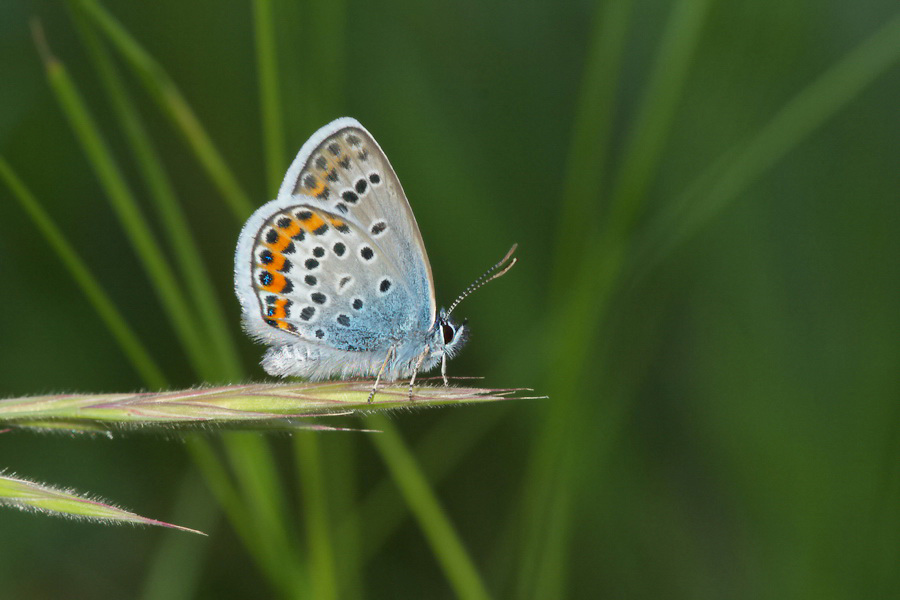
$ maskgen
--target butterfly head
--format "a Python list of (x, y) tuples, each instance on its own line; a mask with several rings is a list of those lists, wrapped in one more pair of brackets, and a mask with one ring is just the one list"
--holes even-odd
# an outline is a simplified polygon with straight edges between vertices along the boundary
[(450, 318), (445, 310), (441, 309), (439, 316), (432, 334), (431, 347), (435, 349), (436, 353), (452, 358), (459, 352), (468, 340), (469, 330), (466, 319), (462, 323), (457, 323)]

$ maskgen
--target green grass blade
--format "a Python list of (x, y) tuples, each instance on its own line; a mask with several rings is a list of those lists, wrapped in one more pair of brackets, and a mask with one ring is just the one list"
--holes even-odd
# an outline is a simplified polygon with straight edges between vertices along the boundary
[(702, 175), (647, 228), (648, 265), (656, 265), (721, 212), (766, 171), (831, 119), (879, 77), (888, 72), (900, 59), (900, 15), (897, 15), (792, 98), (750, 139), (728, 152)]
[(611, 197), (609, 214), (597, 242), (591, 246), (600, 251), (589, 254), (577, 281), (585, 282), (570, 295), (579, 302), (569, 304), (557, 343), (567, 362), (554, 369), (549, 381), (548, 394), (560, 400), (550, 405), (550, 415), (534, 449), (526, 481), (524, 523), (525, 536), (519, 568), (517, 596), (521, 598), (558, 597), (564, 595), (564, 580), (559, 573), (564, 569), (567, 544), (566, 510), (568, 489), (571, 482), (571, 445), (579, 445), (573, 438), (571, 424), (576, 412), (575, 407), (587, 394), (579, 394), (580, 376), (597, 327), (586, 328), (584, 323), (603, 321), (607, 302), (613, 292), (627, 254), (624, 245), (645, 202), (647, 190), (658, 165), (710, 5), (712, 0), (680, 0), (672, 9), (650, 78), (627, 145), (620, 173)]
[[(204, 562), (208, 560), (213, 546), (209, 538), (193, 538), (185, 536), (165, 536), (158, 544), (158, 548), (148, 563), (140, 594), (141, 600), (189, 600), (198, 597), (204, 572)], [(204, 481), (199, 477), (196, 468), (188, 468), (183, 474), (175, 496), (173, 517), (180, 521), (194, 523), (213, 538), (216, 527), (222, 520), (222, 513), (215, 509), (215, 504)]]
[(571, 257), (580, 256), (591, 232), (590, 226), (596, 213), (606, 173), (606, 163), (610, 145), (615, 112), (615, 103), (632, 2), (631, 0), (612, 0), (596, 8), (587, 60), (580, 88), (563, 185), (563, 192), (556, 238), (556, 264), (552, 270), (554, 281), (552, 288), (554, 295), (564, 289), (578, 266)]
[[(259, 537), (272, 545), (276, 553), (275, 561), (271, 561), (279, 571), (287, 574), (284, 581), (293, 596), (308, 595), (322, 580), (319, 574), (302, 562), (296, 542), (290, 534), (293, 530), (293, 520), (288, 518), (284, 490), (278, 485), (277, 470), (268, 447), (263, 440), (242, 436), (235, 439), (231, 436), (226, 441), (227, 454), (253, 510)], [(273, 8), (271, 0), (254, 0), (253, 7), (263, 141), (267, 187), (272, 198), (276, 195), (285, 166), (283, 130), (278, 79), (276, 39), (274, 33)], [(256, 460), (245, 460), (251, 455)]]
[[(854, 97), (878, 75), (887, 70), (900, 54), (900, 18), (896, 18), (786, 105), (743, 152), (729, 153), (730, 157), (722, 160), (726, 166), (718, 166), (699, 180), (712, 199), (700, 213), (705, 218), (714, 213), (711, 208), (721, 199), (730, 200), (756, 177), (769, 168), (791, 148), (795, 146)], [(621, 259), (612, 259), (606, 254), (618, 252), (624, 257), (624, 248), (620, 245), (599, 244), (588, 264), (601, 265), (600, 272), (609, 274), (584, 283), (583, 289), (575, 291), (566, 312), (566, 321), (579, 323), (577, 328), (560, 328), (566, 335), (570, 365), (583, 365), (604, 314), (594, 306), (597, 298), (608, 298), (622, 267)], [(563, 369), (558, 373), (559, 385), (550, 385), (550, 394), (579, 396), (574, 376), (565, 383), (562, 378), (572, 375)], [(545, 547), (550, 556), (544, 563), (550, 579), (556, 577), (550, 572), (562, 563), (559, 544)], [(636, 213), (624, 204), (618, 220), (624, 232)], [(547, 594), (548, 588), (538, 585), (533, 590)], [(553, 436), (560, 441), (571, 441), (571, 436)], [(670, 229), (668, 220), (659, 229)], [(703, 218), (697, 218), (694, 223), (700, 224)]]
[[(428, 473), (431, 481), (436, 483), (444, 479), (461, 461), (470, 450), (507, 416), (504, 411), (489, 411), (475, 419), (456, 413), (449, 414), (428, 431), (412, 452), (418, 459), (424, 472)], [(361, 556), (363, 562), (375, 559), (391, 534), (396, 531), (409, 513), (406, 505), (396, 502), (394, 484), (389, 480), (382, 480), (366, 494), (354, 509), (342, 515), (336, 538), (338, 541), (354, 537), (354, 530), (360, 522), (366, 524)]]
[(450, 521), (424, 476), (394, 427), (389, 421), (379, 415), (371, 415), (365, 419), (369, 426), (383, 431), (370, 437), (389, 469), (394, 480), (416, 518), (434, 553), (458, 597), (470, 599), (489, 597), (487, 590)]
[(273, 455), (265, 439), (255, 434), (241, 433), (231, 433), (225, 440), (225, 451), (243, 495), (242, 499), (253, 525), (253, 534), (264, 546), (267, 568), (276, 571), (293, 598), (309, 595), (309, 574), (298, 549), (298, 544), (293, 535), (293, 520), (289, 517), (284, 491), (279, 482), (278, 472)]
[(674, 6), (661, 41), (656, 60), (625, 148), (622, 164), (611, 199), (610, 213), (603, 233), (615, 237), (627, 235), (645, 204), (648, 189), (654, 178), (667, 140), (704, 24), (714, 0), (680, 0)]
[[(166, 379), (87, 267), (81, 260), (49, 217), (4, 160), (0, 157), (0, 174), (56, 252), (138, 372), (149, 386), (156, 389), (167, 387)], [(277, 584), (285, 577), (281, 571), (266, 570), (273, 561), (265, 561), (266, 544), (256, 536), (246, 508), (224, 469), (206, 441), (198, 438), (189, 439), (188, 447), (221, 506), (225, 508), (231, 523), (270, 580)], [(48, 419), (41, 422), (41, 415), (36, 415), (30, 422), (31, 426), (42, 429), (57, 428), (82, 431), (108, 431), (108, 424), (98, 424), (82, 419), (76, 419), (71, 423), (66, 423), (57, 415), (42, 415)], [(283, 595), (289, 595), (290, 588), (282, 584)]]
[[(107, 196), (156, 291), (158, 296), (187, 352), (191, 363), (204, 379), (215, 379), (217, 370), (211, 361), (211, 356), (200, 333), (195, 326), (194, 319), (175, 277), (138, 207), (137, 203), (108, 147), (75, 86), (62, 63), (50, 55), (44, 46), (42, 54), (49, 82), (60, 104), (100, 181), (106, 191)], [(40, 34), (37, 42), (41, 43)]]
[(281, 559), (275, 555), (276, 550), (264, 539), (259, 534), (251, 510), (232, 481), (221, 460), (216, 454), (212, 446), (207, 440), (193, 436), (187, 439), (187, 447), (193, 460), (203, 474), (205, 482), (210, 488), (218, 503), (223, 509), (235, 531), (247, 550), (269, 582), (285, 597), (290, 597), (294, 591), (294, 583), (290, 580), (288, 571), (281, 569)]
[[(329, 517), (326, 507), (333, 501), (351, 503), (351, 498), (335, 498), (338, 491), (326, 489), (327, 480), (321, 475), (325, 470), (324, 464), (334, 463), (320, 452), (320, 442), (316, 436), (300, 435), (292, 439), (301, 498), (299, 503), (304, 515), (311, 591), (315, 598), (330, 598), (339, 596)], [(268, 188), (272, 197), (276, 194), (287, 165), (284, 150), (285, 146), (277, 51), (275, 11), (278, 5), (272, 0), (254, 0), (253, 7), (259, 92)], [(303, 90), (303, 96), (292, 98), (293, 110), (308, 110), (316, 100), (322, 100), (332, 111), (337, 104), (338, 95), (329, 96), (326, 81), (341, 82), (343, 78), (343, 65), (331, 61), (342, 52), (345, 44), (344, 28), (345, 20), (340, 9), (343, 3), (337, 1), (304, 5), (302, 25), (306, 26), (306, 35), (300, 34), (312, 60), (304, 61), (305, 69), (328, 67), (327, 78), (305, 76), (305, 82), (316, 82), (315, 89)], [(357, 572), (353, 557), (357, 555), (353, 550), (342, 548), (341, 573)], [(312, 124), (316, 128), (333, 116), (326, 111), (323, 118)], [(354, 478), (355, 472), (344, 464), (344, 478)], [(339, 18), (324, 18), (329, 11), (339, 10)], [(316, 43), (318, 35), (328, 40), (324, 45)], [(297, 35), (301, 27), (291, 30), (291, 35)], [(282, 4), (282, 16), (287, 12)]]
[[(33, 219), (50, 244), (70, 271), (78, 284), (138, 372), (149, 386), (158, 389), (168, 386), (164, 376), (90, 272), (34, 198), (12, 171), (6, 162), (0, 157), (0, 174), (13, 191), (15, 196)], [(249, 550), (266, 573), (266, 566), (272, 563), (264, 560), (267, 545), (255, 535), (251, 520), (237, 491), (206, 440), (194, 438), (189, 440), (188, 447), (221, 506), (225, 508), (231, 522)], [(72, 416), (45, 414), (35, 416), (29, 421), (30, 426), (42, 429), (58, 428), (71, 430), (103, 432), (109, 429), (108, 424), (93, 423), (78, 417), (67, 423), (63, 420)], [(283, 572), (268, 570), (269, 579), (278, 584), (284, 577)], [(285, 595), (289, 595), (289, 588), (281, 585)], [(0, 402), (5, 410), (11, 407)]]
[(336, 580), (335, 563), (327, 503), (326, 491), (318, 440), (311, 433), (297, 434), (294, 439), (295, 457), (299, 470), (306, 530), (312, 597), (325, 600), (338, 598), (338, 588)]
[(261, 116), (263, 135), (266, 178), (269, 197), (275, 198), (286, 169), (284, 130), (279, 90), (275, 30), (273, 19), (273, 0), (253, 0), (253, 9)]
[(0, 505), (57, 516), (87, 520), (107, 524), (155, 525), (203, 535), (202, 532), (187, 528), (140, 516), (107, 503), (68, 491), (5, 475), (0, 475)]
[(314, 130), (336, 116), (335, 111), (346, 104), (345, 84), (347, 40), (346, 29), (348, 21), (346, 0), (335, 0), (327, 2), (310, 2), (304, 4), (302, 28), (302, 49), (310, 56), (315, 56), (316, 60), (303, 61), (301, 67), (305, 82), (314, 82), (314, 90), (303, 90), (303, 102), (300, 108), (305, 117), (304, 121), (310, 130)]
[(11, 190), (13, 196), (28, 214), (45, 239), (72, 276), (140, 376), (152, 389), (160, 389), (167, 386), (166, 378), (160, 369), (91, 272), (37, 200), (18, 177), (4, 158), (0, 156), (0, 176)]
[(252, 212), (254, 204), (250, 201), (179, 89), (156, 60), (152, 58), (115, 18), (95, 0), (80, 0), (77, 5), (94, 25), (105, 34), (113, 45), (123, 56), (167, 117), (171, 119), (181, 133), (239, 221), (243, 221)]
[[(361, 484), (359, 474), (358, 450), (361, 444), (369, 442), (354, 438), (345, 438), (333, 440), (321, 439), (324, 474), (327, 482), (328, 512), (332, 526), (331, 532), (332, 548), (339, 549), (339, 574), (337, 582), (339, 597), (346, 600), (364, 600), (366, 587), (363, 554), (363, 546), (368, 537), (369, 526), (373, 523), (361, 521), (358, 508), (361, 494)], [(382, 477), (380, 482), (388, 482), (388, 477)], [(365, 523), (366, 534), (362, 534)]]
[(137, 166), (152, 196), (182, 279), (196, 307), (195, 313), (204, 326), (210, 349), (215, 351), (222, 378), (233, 381), (243, 378), (243, 372), (235, 343), (205, 265), (169, 178), (135, 107), (108, 53), (94, 31), (85, 23), (83, 14), (78, 9), (70, 11), (120, 123), (133, 152)]

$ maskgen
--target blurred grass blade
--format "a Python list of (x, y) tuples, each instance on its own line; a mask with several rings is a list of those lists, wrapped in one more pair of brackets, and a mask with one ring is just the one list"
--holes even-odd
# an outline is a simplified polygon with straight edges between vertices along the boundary
[(242, 189), (202, 125), (178, 88), (165, 71), (138, 43), (118, 21), (95, 0), (79, 0), (77, 5), (94, 25), (105, 34), (135, 72), (150, 94), (183, 135), (211, 179), (218, 188), (239, 222), (245, 220), (253, 210), (254, 205)]
[[(274, 584), (287, 596), (302, 594), (307, 588), (301, 562), (294, 545), (285, 535), (287, 518), (272, 456), (264, 440), (232, 434), (223, 439), (227, 455), (242, 492), (239, 509), (233, 507), (228, 512), (232, 523), (244, 532), (243, 539), (257, 550), (255, 556)], [(182, 95), (162, 69), (97, 2), (84, 2), (79, 5), (85, 9), (85, 14), (103, 31), (136, 71), (153, 96), (186, 137), (197, 156), (225, 196), (240, 221), (253, 209)], [(236, 521), (244, 517), (252, 524), (249, 529), (241, 527)], [(236, 374), (239, 368), (236, 364), (224, 370)], [(321, 426), (302, 425), (317, 428)]]
[(136, 370), (148, 385), (158, 390), (167, 386), (165, 376), (87, 267), (37, 200), (18, 177), (4, 158), (0, 156), (0, 179), (4, 180), (21, 206), (26, 211), (45, 239), (74, 279), (118, 343)]
[(580, 88), (563, 183), (563, 193), (556, 238), (556, 262), (552, 270), (554, 281), (550, 289), (553, 294), (560, 294), (567, 286), (579, 264), (571, 259), (581, 254), (591, 232), (590, 225), (596, 217), (604, 181), (615, 113), (615, 102), (632, 4), (632, 0), (612, 0), (596, 7), (587, 59)]
[(184, 522), (194, 523), (211, 537), (203, 539), (184, 536), (167, 536), (156, 542), (157, 548), (149, 560), (141, 586), (141, 592), (134, 596), (142, 600), (190, 600), (198, 597), (205, 571), (204, 564), (210, 557), (210, 553), (216, 545), (211, 541), (216, 538), (216, 530), (222, 523), (222, 512), (218, 510), (207, 486), (194, 467), (189, 466), (182, 474), (173, 503), (172, 518)]
[(76, 494), (71, 491), (63, 490), (6, 475), (0, 475), (0, 505), (57, 516), (87, 520), (107, 524), (155, 525), (203, 535), (200, 531), (140, 516), (103, 502)]
[[(290, 573), (285, 582), (293, 588), (293, 596), (330, 597), (327, 582), (332, 582), (332, 571), (318, 559), (326, 552), (327, 546), (313, 546), (309, 548), (311, 559), (302, 558), (290, 513), (285, 486), (280, 484), (277, 467), (264, 441), (246, 436), (232, 436), (227, 441), (226, 452), (245, 493), (245, 497), (259, 527), (258, 536), (273, 548), (274, 559), (282, 563), (278, 570)], [(285, 168), (284, 145), (277, 63), (277, 49), (272, 0), (253, 0), (253, 6), (260, 105), (267, 186), (270, 197), (275, 197)], [(321, 489), (310, 490), (304, 489), (308, 497), (304, 505), (307, 509), (320, 506), (315, 500), (325, 492)], [(304, 436), (307, 445), (316, 448), (318, 441), (313, 436)], [(309, 521), (307, 525), (308, 533), (325, 523)], [(293, 438), (295, 448), (302, 442), (297, 438)], [(339, 40), (334, 38), (333, 43), (339, 45)]]
[(611, 198), (609, 215), (604, 227), (604, 234), (616, 238), (627, 235), (645, 202), (648, 188), (653, 181), (674, 120), (674, 116), (696, 51), (706, 18), (714, 0), (681, 0), (674, 5), (657, 52), (657, 56), (625, 147), (622, 163)]
[[(88, 426), (104, 425), (121, 429), (155, 426), (184, 426), (240, 424), (345, 414), (362, 411), (366, 413), (412, 407), (421, 408), (488, 402), (508, 399), (510, 394), (518, 390), (495, 390), (479, 388), (435, 387), (417, 387), (411, 403), (407, 398), (408, 388), (401, 383), (388, 385), (380, 389), (373, 403), (367, 402), (372, 383), (368, 380), (274, 384), (247, 384), (154, 393), (108, 394), (66, 394), (26, 397), (0, 400), (0, 425), (7, 426), (30, 427), (32, 422), (61, 422), (77, 431), (81, 424)], [(299, 423), (291, 423), (291, 427), (301, 427)]]
[(320, 444), (314, 435), (306, 433), (294, 436), (294, 445), (296, 461), (298, 466), (302, 497), (301, 507), (304, 511), (312, 597), (324, 600), (335, 599), (339, 597), (335, 567), (336, 563), (333, 550), (331, 521), (329, 515), (325, 481), (319, 448)]
[[(557, 337), (557, 345), (568, 361), (552, 370), (547, 391), (561, 401), (549, 404), (550, 413), (533, 452), (524, 495), (525, 506), (523, 526), (525, 535), (519, 567), (517, 597), (541, 598), (564, 596), (566, 553), (568, 545), (568, 513), (555, 504), (566, 505), (572, 477), (572, 458), (577, 454), (569, 448), (581, 444), (572, 434), (584, 432), (582, 428), (571, 428), (577, 405), (590, 396), (580, 390), (587, 352), (596, 333), (596, 324), (605, 318), (608, 299), (616, 286), (626, 253), (625, 248), (627, 237), (643, 207), (649, 185), (657, 168), (712, 0), (679, 0), (672, 8), (649, 80), (627, 144), (622, 166), (612, 193), (608, 217), (601, 230), (599, 243), (592, 244), (594, 252), (589, 253), (577, 281), (586, 281), (571, 295), (584, 301), (577, 304), (570, 303), (564, 317), (571, 326), (558, 329), (567, 335)], [(572, 327), (579, 329), (571, 336), (567, 334)]]
[(655, 265), (722, 211), (759, 177), (823, 125), (854, 99), (877, 78), (886, 73), (900, 60), (900, 13), (783, 105), (755, 137), (728, 152), (658, 216), (647, 229), (647, 264)]
[[(320, 442), (317, 436), (299, 435), (292, 438), (299, 496), (298, 504), (304, 519), (303, 526), (309, 575), (309, 593), (312, 597), (325, 599), (339, 597), (328, 507), (333, 502), (352, 503), (350, 498), (336, 499), (334, 490), (328, 489), (325, 477), (326, 466), (334, 463), (320, 452)], [(291, 12), (282, 2), (279, 6), (274, 0), (253, 0), (253, 9), (258, 80), (267, 185), (271, 197), (275, 197), (287, 165), (285, 157), (285, 138), (277, 53), (276, 22), (285, 30), (284, 17)], [(294, 113), (301, 113), (317, 100), (325, 100), (329, 112), (338, 106), (337, 95), (329, 97), (327, 81), (338, 82), (343, 80), (343, 65), (333, 60), (343, 52), (346, 41), (343, 32), (345, 24), (341, 0), (325, 3), (309, 3), (303, 6), (302, 19), (288, 19), (288, 34), (294, 38), (300, 32), (300, 40), (307, 50), (304, 55), (315, 58), (302, 61), (305, 69), (328, 67), (327, 77), (300, 76), (305, 85), (315, 82), (314, 89), (304, 87), (301, 95), (292, 98), (291, 106)], [(356, 572), (357, 566), (351, 562), (357, 553), (350, 549), (342, 549), (342, 573)], [(356, 472), (345, 463), (341, 471), (345, 479), (356, 478)], [(334, 117), (326, 112), (323, 119), (311, 124), (310, 131)], [(276, 8), (282, 9), (277, 21), (273, 12)], [(328, 40), (323, 44), (318, 43), (319, 38)], [(322, 18), (329, 14), (338, 18)]]
[[(729, 153), (740, 158), (724, 161), (729, 167), (716, 166), (713, 172), (723, 175), (705, 175), (701, 180), (711, 199), (710, 208), (715, 201), (730, 200), (756, 177), (773, 164), (862, 90), (864, 86), (890, 67), (900, 54), (900, 18), (895, 18), (826, 74), (785, 106), (742, 153)], [(605, 317), (605, 311), (596, 310), (597, 299), (609, 298), (622, 267), (620, 259), (625, 258), (623, 241), (616, 243), (616, 237), (622, 238), (636, 215), (635, 208), (630, 201), (622, 205), (617, 221), (621, 236), (612, 236), (610, 244), (597, 244), (588, 265), (604, 265), (600, 270), (608, 274), (604, 277), (587, 280), (572, 295), (564, 320), (578, 324), (577, 330), (562, 327), (569, 350), (569, 364), (581, 368), (597, 333), (597, 326)], [(530, 548), (539, 548), (543, 558), (532, 562), (546, 574), (543, 585), (540, 579), (528, 590), (536, 596), (555, 593), (561, 584), (559, 570), (565, 563), (564, 552), (561, 540), (554, 544), (530, 544)], [(579, 396), (577, 380), (567, 369), (559, 369), (553, 378), (558, 381), (548, 387), (552, 395), (575, 397)], [(561, 428), (550, 442), (569, 446), (573, 436), (563, 435)], [(561, 456), (569, 456), (571, 465), (576, 459), (575, 453), (559, 451)], [(560, 468), (566, 473), (572, 470), (557, 463), (544, 471)], [(559, 483), (563, 488), (571, 484), (571, 479)], [(559, 514), (552, 507), (544, 515)], [(549, 421), (562, 427), (560, 418)], [(668, 230), (669, 220), (659, 228)], [(617, 252), (621, 258), (610, 259)], [(539, 487), (548, 485), (545, 478)]]
[(91, 58), (133, 152), (136, 164), (154, 200), (153, 205), (158, 212), (190, 300), (196, 304), (195, 313), (205, 329), (205, 335), (211, 342), (208, 347), (216, 353), (218, 364), (226, 380), (234, 381), (243, 378), (243, 373), (236, 347), (219, 301), (217, 297), (201, 254), (162, 162), (121, 79), (109, 54), (96, 33), (86, 22), (82, 12), (74, 8), (70, 12)]
[(44, 62), (49, 82), (59, 102), (99, 179), (117, 215), (174, 327), (176, 333), (186, 348), (190, 362), (205, 380), (217, 380), (217, 369), (203, 339), (195, 325), (194, 318), (182, 293), (181, 288), (141, 213), (136, 201), (96, 124), (62, 63), (50, 54), (39, 25), (35, 25), (35, 39)]
[[(303, 101), (298, 110), (304, 115), (305, 130), (312, 131), (344, 112), (340, 107), (346, 106), (346, 66), (348, 9), (346, 0), (332, 0), (327, 2), (307, 2), (302, 4), (302, 12), (298, 10), (301, 20), (300, 24), (301, 39), (298, 47), (305, 56), (314, 56), (316, 60), (302, 60), (297, 66), (306, 88), (301, 89)], [(310, 82), (315, 86), (310, 89)], [(291, 97), (292, 102), (298, 98)]]
[(293, 569), (283, 569), (284, 556), (278, 554), (282, 549), (275, 546), (262, 536), (256, 515), (244, 500), (234, 484), (221, 459), (217, 456), (211, 443), (204, 439), (193, 435), (188, 438), (187, 447), (192, 458), (203, 474), (205, 480), (220, 506), (224, 509), (229, 521), (250, 555), (271, 584), (285, 597), (290, 597), (297, 593), (296, 579)]
[(275, 197), (287, 167), (285, 155), (284, 126), (283, 122), (278, 81), (277, 47), (274, 29), (273, 0), (253, 0), (253, 9), (260, 104), (267, 188), (270, 199)]
[[(254, 434), (242, 433), (230, 433), (225, 440), (224, 448), (235, 477), (243, 493), (242, 501), (252, 520), (253, 526), (252, 535), (263, 544), (269, 568), (275, 571), (292, 597), (302, 597), (310, 594), (308, 566), (299, 553), (299, 544), (294, 534), (293, 520), (287, 508), (286, 493), (279, 479), (278, 469), (273, 454), (265, 440)], [(318, 390), (306, 388), (300, 390), (300, 395), (309, 398), (316, 396)], [(292, 422), (303, 428), (318, 427), (308, 423), (304, 424)]]
[[(89, 270), (72, 248), (52, 221), (4, 160), (0, 157), (0, 175), (12, 190), (14, 195), (42, 232), (50, 245), (69, 270), (84, 293), (146, 384), (156, 389), (165, 388), (167, 384), (166, 379)], [(238, 494), (207, 441), (197, 438), (189, 440), (188, 446), (220, 504), (225, 508), (231, 524), (242, 538), (250, 552), (277, 586), (285, 574), (266, 569), (272, 564), (261, 558), (270, 546), (257, 538), (253, 524)], [(31, 427), (42, 429), (72, 430), (73, 425), (54, 418), (46, 421), (35, 419), (30, 422)], [(76, 430), (86, 432), (108, 432), (108, 425), (83, 421), (73, 424)], [(282, 587), (286, 596), (291, 589)]]
[[(432, 427), (416, 445), (412, 452), (434, 485), (443, 480), (479, 442), (483, 440), (498, 424), (501, 420), (509, 416), (503, 411), (488, 411), (474, 419), (457, 412), (447, 415)], [(391, 534), (397, 530), (409, 513), (407, 505), (396, 502), (394, 484), (389, 480), (382, 480), (365, 495), (352, 510), (342, 513), (336, 539), (343, 551), (342, 541), (353, 537), (355, 527), (360, 523), (366, 523), (366, 529), (360, 553), (363, 562), (375, 559)]]
[(414, 514), (434, 553), (458, 597), (470, 599), (490, 597), (487, 590), (443, 508), (409, 451), (401, 442), (401, 438), (390, 421), (379, 415), (370, 415), (365, 419), (369, 426), (384, 432), (371, 437), (408, 505)]

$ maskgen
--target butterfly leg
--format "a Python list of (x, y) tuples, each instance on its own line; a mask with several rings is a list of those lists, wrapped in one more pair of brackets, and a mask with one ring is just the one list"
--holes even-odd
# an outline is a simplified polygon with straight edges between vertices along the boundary
[(447, 376), (447, 358), (446, 354), (443, 354), (442, 358), (441, 375), (442, 373), (443, 382), (445, 387), (449, 386), (449, 380)]
[(388, 351), (387, 355), (376, 377), (376, 379), (366, 402), (371, 404), (376, 393), (377, 387), (384, 372), (389, 362), (393, 355), (395, 347), (391, 346)]
[(409, 385), (409, 392), (408, 397), (410, 402), (414, 401), (413, 400), (413, 393), (414, 385), (418, 371), (423, 363), (424, 359), (431, 349), (426, 345), (425, 350), (420, 354), (418, 358), (411, 377)]

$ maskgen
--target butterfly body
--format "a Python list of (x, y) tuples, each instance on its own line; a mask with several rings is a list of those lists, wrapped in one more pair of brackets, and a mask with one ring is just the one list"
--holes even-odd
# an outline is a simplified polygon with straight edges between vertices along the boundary
[(390, 163), (372, 136), (355, 119), (341, 118), (323, 127), (306, 142), (290, 167), (276, 199), (258, 208), (241, 230), (235, 256), (235, 290), (241, 305), (244, 327), (252, 337), (270, 346), (261, 363), (270, 375), (322, 379), (330, 377), (373, 376), (394, 380), (429, 370), (455, 354), (467, 340), (465, 323), (458, 326), (436, 307), (431, 269), (414, 215)]

